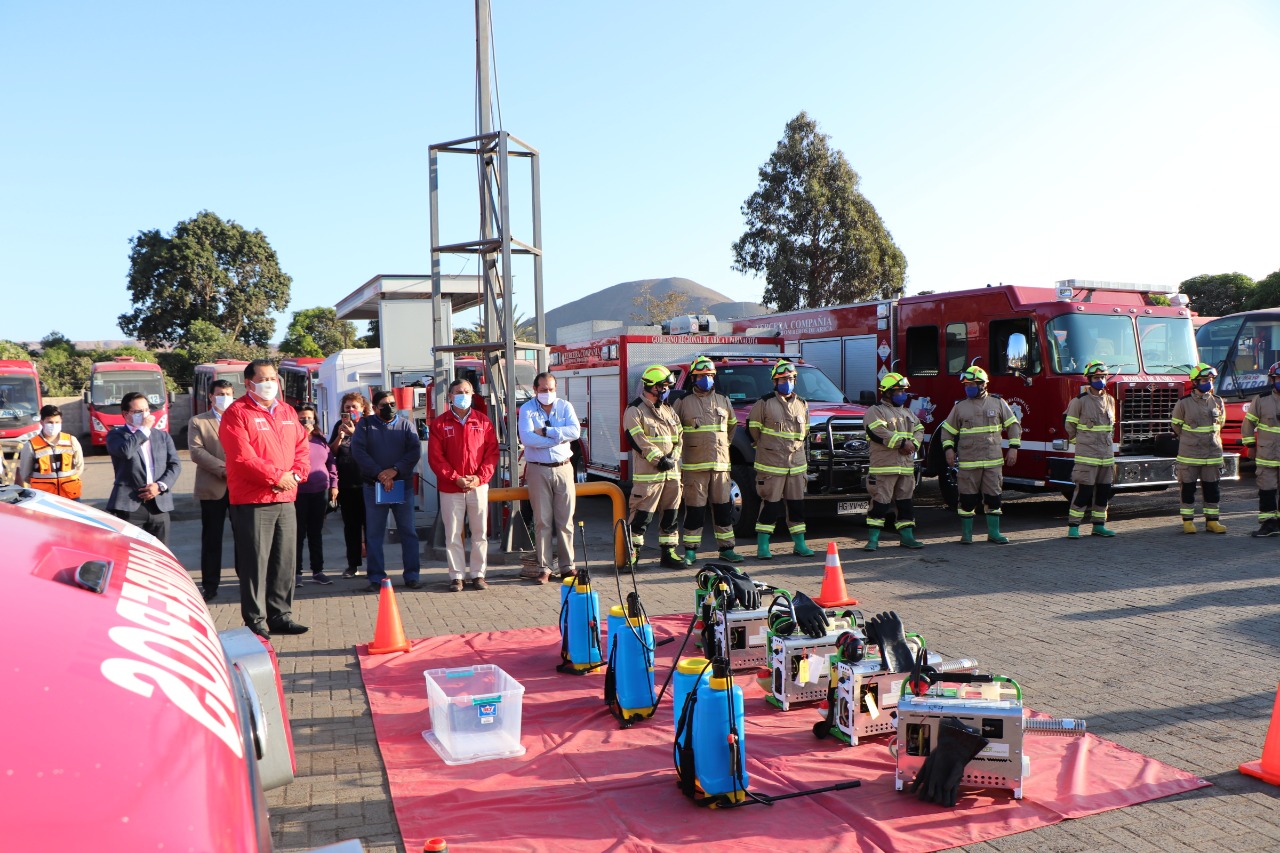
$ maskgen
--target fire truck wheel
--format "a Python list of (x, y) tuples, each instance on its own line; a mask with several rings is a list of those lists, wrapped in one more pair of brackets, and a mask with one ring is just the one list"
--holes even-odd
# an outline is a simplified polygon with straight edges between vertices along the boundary
[(759, 499), (755, 489), (754, 474), (752, 467), (744, 462), (732, 465), (731, 476), (735, 487), (740, 496), (740, 502), (734, 501), (734, 515), (732, 522), (737, 536), (750, 538), (755, 535), (755, 527), (759, 511)]

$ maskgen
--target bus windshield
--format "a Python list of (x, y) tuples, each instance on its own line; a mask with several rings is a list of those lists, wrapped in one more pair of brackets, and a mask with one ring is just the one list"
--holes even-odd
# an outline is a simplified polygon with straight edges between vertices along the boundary
[(1136, 372), (1139, 368), (1136, 339), (1132, 321), (1127, 315), (1063, 314), (1046, 323), (1046, 330), (1054, 372), (1061, 374), (1082, 374), (1086, 365), (1093, 360), (1104, 361), (1112, 374)]
[[(717, 366), (716, 384), (721, 393), (726, 394), (733, 405), (743, 405), (772, 391), (771, 364), (751, 364), (747, 365)], [(846, 403), (844, 394), (817, 368), (805, 365), (797, 365), (797, 394), (810, 402)]]
[[(1215, 348), (1201, 346), (1201, 360), (1219, 369), (1218, 391), (1225, 397), (1246, 397), (1258, 393), (1267, 387), (1269, 367), (1280, 360), (1280, 314), (1258, 312), (1245, 314), (1242, 319), (1230, 317), (1213, 321), (1202, 328), (1198, 337), (1211, 339), (1220, 345)], [(1232, 331), (1230, 342), (1220, 343)], [(1217, 324), (1222, 326), (1216, 335), (1212, 329)]]
[(91, 405), (97, 410), (107, 414), (119, 414), (121, 401), (125, 394), (134, 391), (144, 394), (152, 411), (163, 405), (165, 397), (165, 387), (163, 378), (160, 372), (128, 370), (97, 371), (92, 376), (90, 392)]
[(1138, 325), (1141, 353), (1145, 373), (1155, 375), (1188, 375), (1197, 362), (1196, 348), (1192, 324), (1189, 318), (1175, 317), (1144, 317), (1138, 317)]
[(0, 374), (0, 427), (7, 428), (30, 425), (38, 411), (37, 402), (37, 390), (34, 378), (24, 374)]

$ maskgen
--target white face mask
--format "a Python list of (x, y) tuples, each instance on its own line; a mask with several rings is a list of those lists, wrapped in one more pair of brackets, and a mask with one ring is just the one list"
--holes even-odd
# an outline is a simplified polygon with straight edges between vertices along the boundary
[(128, 416), (129, 418), (129, 423), (135, 427), (142, 427), (146, 413), (140, 412), (130, 412)]
[(539, 403), (543, 405), (551, 405), (557, 400), (556, 392), (553, 390), (549, 391), (540, 392), (536, 395)]
[(267, 401), (274, 400), (278, 394), (279, 386), (275, 380), (265, 380), (258, 383), (254, 383), (255, 392), (258, 396)]
[(53, 423), (43, 423), (41, 427), (41, 431), (44, 437), (48, 438), (52, 438), (58, 435), (61, 430), (61, 425)]
[(213, 404), (215, 409), (219, 412), (224, 412), (233, 401), (233, 397), (229, 395), (218, 395), (213, 398)]
[(472, 394), (458, 393), (453, 396), (453, 407), (464, 410), (471, 408), (472, 403)]

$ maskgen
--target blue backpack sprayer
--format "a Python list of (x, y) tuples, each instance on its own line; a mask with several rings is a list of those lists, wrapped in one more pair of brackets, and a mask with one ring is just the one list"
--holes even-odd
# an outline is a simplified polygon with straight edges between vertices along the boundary
[[(560, 654), (561, 662), (556, 668), (558, 672), (579, 675), (583, 675), (604, 666), (600, 638), (599, 613), (599, 595), (592, 589), (589, 570), (586, 561), (574, 578), (566, 579), (561, 586), (561, 605), (559, 619), (561, 642)], [(582, 532), (582, 522), (578, 529)]]

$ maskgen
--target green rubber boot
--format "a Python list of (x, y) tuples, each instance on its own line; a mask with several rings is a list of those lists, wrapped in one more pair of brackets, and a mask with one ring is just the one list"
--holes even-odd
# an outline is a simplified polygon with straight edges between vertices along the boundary
[(697, 560), (697, 553), (696, 549), (690, 548), (686, 548), (684, 552), (684, 561), (686, 565), (691, 566), (695, 565)]
[(870, 527), (868, 533), (868, 541), (862, 549), (866, 551), (876, 551), (878, 548), (878, 543), (882, 528), (876, 527)]
[(1067, 537), (1073, 539), (1080, 539), (1079, 526), (1075, 524), (1071, 524), (1068, 528), (1068, 532)]
[(988, 514), (986, 518), (988, 533), (987, 541), (997, 544), (1008, 544), (1009, 540), (1000, 533), (1000, 516)]
[(719, 550), (720, 559), (732, 563), (742, 562), (744, 558), (736, 553), (732, 547)]
[(962, 536), (960, 540), (961, 544), (972, 544), (972, 537), (974, 520), (972, 516), (961, 517)]
[(914, 527), (904, 527), (897, 531), (900, 538), (900, 546), (912, 549), (919, 549), (925, 547), (923, 543), (919, 542), (914, 536)]
[(757, 559), (768, 560), (773, 558), (770, 549), (770, 544), (771, 534), (760, 532), (757, 533)]
[(794, 554), (801, 556), (810, 556), (815, 555), (813, 551), (807, 547), (804, 533), (794, 534), (790, 534), (794, 544)]
[(1092, 536), (1110, 537), (1115, 537), (1115, 532), (1105, 527), (1105, 522), (1100, 523), (1094, 523), (1092, 530)]

